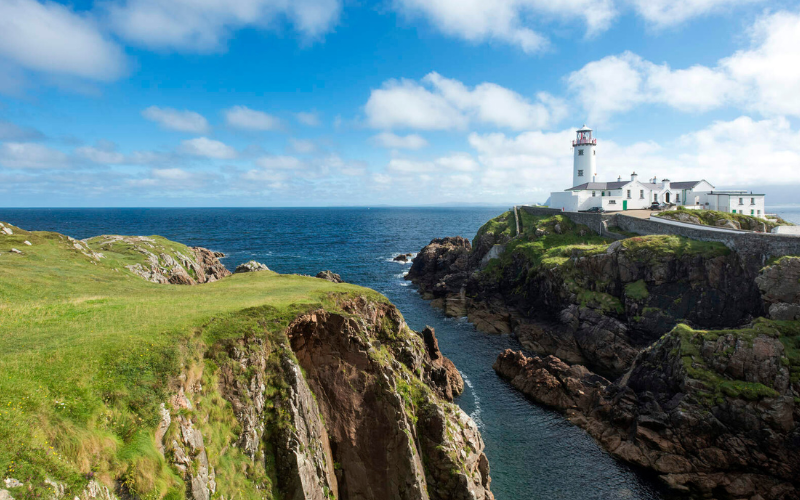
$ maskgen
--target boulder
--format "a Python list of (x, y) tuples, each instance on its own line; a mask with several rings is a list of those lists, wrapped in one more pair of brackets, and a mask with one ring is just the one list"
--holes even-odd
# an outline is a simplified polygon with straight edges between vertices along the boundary
[(393, 258), (393, 261), (406, 263), (407, 262), (412, 258), (413, 254), (411, 253), (407, 253), (405, 254), (401, 254)]
[(269, 268), (265, 265), (254, 260), (252, 260), (245, 263), (238, 265), (235, 270), (235, 273), (260, 272), (261, 271), (269, 271)]
[(340, 275), (328, 270), (324, 271), (320, 271), (315, 277), (321, 279), (329, 281), (333, 283), (344, 283), (344, 282)]

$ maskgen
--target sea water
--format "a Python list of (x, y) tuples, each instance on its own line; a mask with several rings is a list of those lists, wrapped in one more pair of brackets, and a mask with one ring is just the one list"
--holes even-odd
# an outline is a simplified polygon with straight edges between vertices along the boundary
[[(418, 251), (433, 238), (459, 235), (472, 239), (482, 224), (506, 208), (457, 208), (181, 209), (0, 209), (0, 220), (26, 229), (56, 231), (79, 239), (102, 234), (159, 235), (193, 246), (202, 246), (227, 254), (223, 261), (228, 268), (254, 259), (281, 273), (313, 274), (328, 269), (340, 274), (346, 281), (378, 290), (398, 306), (410, 326), (419, 331), (426, 325), (434, 327), (443, 353), (453, 360), (465, 379), (465, 392), (456, 402), (476, 421), (482, 433), (491, 467), (492, 489), (499, 500), (544, 499), (654, 499), (666, 497), (662, 488), (650, 475), (619, 462), (602, 450), (585, 432), (566, 421), (560, 414), (532, 403), (495, 374), (491, 367), (500, 351), (521, 348), (509, 335), (484, 335), (463, 319), (448, 319), (422, 299), (403, 277), (410, 265), (392, 261), (397, 254)], [(800, 208), (774, 207), (770, 210), (800, 225)]]

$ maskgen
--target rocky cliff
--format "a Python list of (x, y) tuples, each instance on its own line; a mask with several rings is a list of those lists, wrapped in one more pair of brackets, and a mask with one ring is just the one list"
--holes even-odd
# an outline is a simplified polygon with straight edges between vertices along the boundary
[(462, 238), (435, 239), (417, 255), (407, 277), (419, 286), (421, 292), (449, 315), (466, 316), (481, 330), (492, 333), (515, 333), (525, 348), (541, 355), (553, 354), (571, 363), (583, 364), (609, 377), (619, 376), (630, 366), (638, 351), (681, 322), (704, 328), (731, 327), (746, 323), (764, 312), (755, 280), (761, 263), (749, 260), (719, 244), (693, 241), (672, 236), (633, 237), (617, 242), (604, 240), (585, 227), (577, 226), (564, 216), (536, 217), (521, 212), (523, 227), (520, 235), (514, 235), (513, 216), (505, 214), (490, 222), (478, 233), (473, 244)]
[[(54, 233), (36, 233), (3, 224), (0, 251), (7, 273), (0, 276), (11, 324), (0, 323), (0, 466), (7, 477), (0, 485), (0, 498), (111, 499), (123, 498), (208, 500), (212, 498), (365, 499), (493, 499), (483, 441), (474, 422), (452, 401), (464, 388), (456, 367), (440, 352), (434, 331), (412, 332), (395, 306), (374, 291), (317, 278), (252, 272), (230, 275), (212, 251), (188, 248), (158, 237), (102, 237), (79, 241)], [(199, 286), (170, 288), (178, 265)], [(49, 311), (46, 322), (29, 307), (33, 297)], [(29, 345), (14, 340), (16, 332), (24, 332)], [(24, 252), (10, 252), (25, 240)], [(42, 348), (55, 355), (44, 357), (38, 354)]]
[(513, 332), (532, 355), (507, 350), (496, 359), (494, 370), (534, 401), (561, 410), (571, 421), (587, 430), (604, 448), (620, 459), (655, 471), (671, 488), (691, 497), (729, 499), (800, 499), (800, 428), (800, 312), (800, 257), (786, 257), (766, 263), (742, 256), (720, 245), (666, 236), (635, 237), (610, 242), (560, 216), (532, 217), (522, 212), (522, 230), (517, 235), (511, 212), (485, 224), (472, 243), (462, 238), (435, 239), (419, 253), (408, 276), (425, 296), (449, 315), (467, 316), (480, 329), (493, 333)]

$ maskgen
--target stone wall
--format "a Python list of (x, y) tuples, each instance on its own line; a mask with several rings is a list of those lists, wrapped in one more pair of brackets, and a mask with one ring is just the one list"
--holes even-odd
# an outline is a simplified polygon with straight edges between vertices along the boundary
[(765, 259), (787, 255), (800, 255), (800, 237), (770, 233), (734, 232), (728, 233), (692, 227), (677, 226), (628, 216), (620, 213), (610, 214), (602, 214), (565, 212), (555, 209), (532, 207), (520, 207), (531, 215), (552, 215), (561, 214), (578, 224), (584, 224), (599, 234), (616, 239), (618, 235), (608, 231), (608, 227), (617, 226), (624, 231), (642, 235), (667, 234), (686, 237), (694, 240), (720, 242), (732, 249), (744, 254), (758, 255)]

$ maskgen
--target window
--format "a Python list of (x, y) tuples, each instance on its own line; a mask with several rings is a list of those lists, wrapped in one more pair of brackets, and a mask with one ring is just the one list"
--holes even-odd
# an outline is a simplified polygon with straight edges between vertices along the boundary
[(644, 194), (644, 190), (640, 190), (640, 199), (644, 199), (645, 198)]
[(761, 216), (759, 215), (761, 215), (761, 211), (759, 210), (757, 210), (757, 215)]
[(739, 205), (743, 205), (743, 198), (739, 198)]
[(596, 192), (594, 191), (592, 191), (592, 196), (595, 197), (596, 196)]
[(609, 205), (613, 205), (611, 204), (615, 205), (616, 203), (616, 201), (614, 200), (609, 200)]
[(658, 194), (656, 193), (654, 193), (653, 197), (653, 201), (656, 202), (658, 201)]
[(630, 199), (631, 199), (631, 190), (627, 190), (627, 198)]
[(680, 194), (678, 194), (680, 193), (676, 194), (676, 203), (680, 204)]
[(596, 150), (593, 150), (593, 155), (596, 155)]
[(755, 205), (755, 198), (751, 198), (751, 202), (750, 203), (751, 205)]
[(751, 214), (749, 215), (754, 215), (754, 210), (751, 209)]
[(583, 177), (584, 174), (584, 170), (578, 170), (578, 175), (579, 177)]
[(578, 153), (579, 156), (583, 156), (584, 154), (584, 150), (579, 148)]
[(601, 196), (605, 196), (605, 192), (603, 191), (601, 191)]

